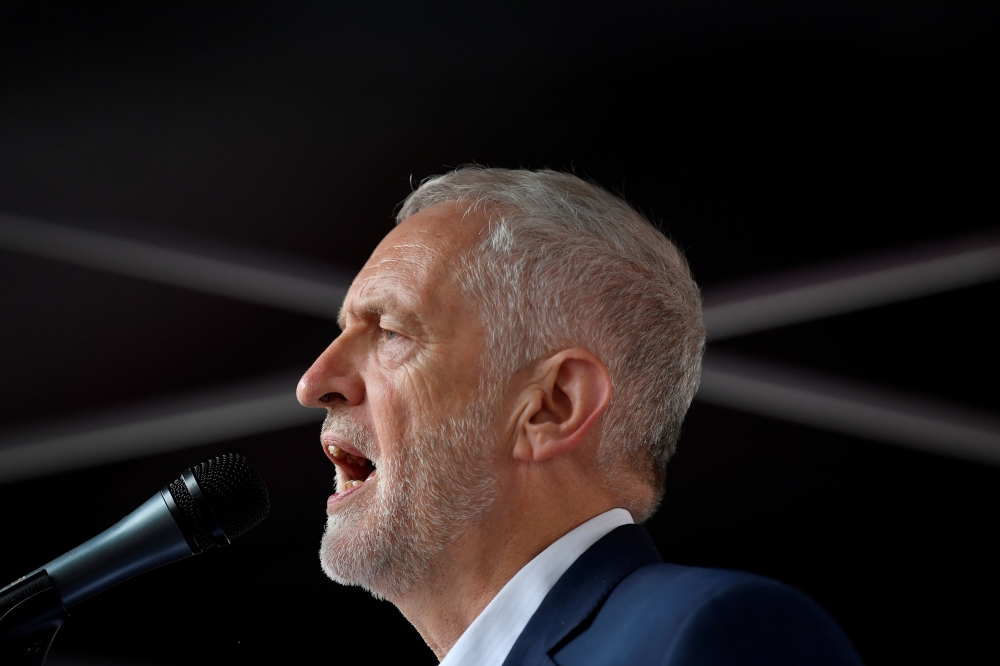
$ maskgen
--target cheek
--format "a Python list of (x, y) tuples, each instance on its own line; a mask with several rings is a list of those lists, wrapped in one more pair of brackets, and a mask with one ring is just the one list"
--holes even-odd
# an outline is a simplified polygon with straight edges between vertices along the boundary
[(461, 350), (435, 350), (427, 355), (425, 363), (414, 363), (400, 369), (405, 371), (404, 385), (407, 392), (416, 398), (419, 407), (425, 410), (429, 408), (436, 413), (461, 417), (469, 403), (477, 401), (482, 373), (481, 363), (479, 357), (471, 354), (463, 354)]
[(413, 410), (412, 403), (391, 376), (383, 376), (377, 380), (368, 382), (368, 395), (373, 429), (377, 448), (384, 455), (393, 453), (393, 445), (401, 440), (405, 434), (407, 425), (410, 421)]
[(464, 419), (469, 402), (475, 402), (479, 391), (480, 369), (478, 363), (443, 354), (428, 353), (425, 357), (414, 359), (395, 368), (381, 368), (366, 380), (372, 420), (379, 442), (391, 445), (407, 433), (419, 428), (434, 427), (446, 418)]

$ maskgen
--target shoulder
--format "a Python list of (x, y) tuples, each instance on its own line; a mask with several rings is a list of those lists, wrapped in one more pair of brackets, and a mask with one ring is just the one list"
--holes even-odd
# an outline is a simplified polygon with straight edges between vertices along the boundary
[(655, 563), (636, 569), (617, 585), (598, 610), (553, 655), (557, 664), (613, 663), (686, 665), (691, 664), (861, 664), (852, 645), (829, 615), (805, 594), (776, 581), (747, 573)]

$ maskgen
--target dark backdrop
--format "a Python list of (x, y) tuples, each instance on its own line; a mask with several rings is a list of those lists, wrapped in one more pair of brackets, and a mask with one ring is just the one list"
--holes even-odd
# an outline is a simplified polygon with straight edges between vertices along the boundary
[[(624, 195), (678, 241), (706, 288), (773, 271), (997, 228), (996, 105), (998, 9), (987, 2), (718, 2), (341, 4), (7, 3), (0, 14), (0, 210), (154, 241), (268, 252), (357, 269), (391, 225), (394, 208), (420, 179), (464, 163), (572, 170)], [(669, 474), (666, 501), (648, 526), (666, 558), (686, 564), (740, 568), (772, 576), (803, 589), (832, 611), (870, 665), (937, 660), (959, 663), (995, 646), (998, 551), (988, 534), (995, 532), (1000, 470), (695, 403)], [(272, 492), (272, 516), (237, 545), (151, 573), (80, 605), (56, 642), (55, 653), (165, 664), (308, 659), (434, 663), (432, 654), (393, 607), (326, 580), (316, 557), (333, 470), (318, 447), (317, 428), (306, 427), (0, 486), (0, 578), (14, 579), (105, 528), (192, 464), (226, 451), (244, 452), (262, 471)], [(335, 333), (333, 323), (0, 251), (0, 427), (17, 428), (308, 365)], [(995, 412), (997, 286), (993, 284), (732, 340), (726, 348)]]

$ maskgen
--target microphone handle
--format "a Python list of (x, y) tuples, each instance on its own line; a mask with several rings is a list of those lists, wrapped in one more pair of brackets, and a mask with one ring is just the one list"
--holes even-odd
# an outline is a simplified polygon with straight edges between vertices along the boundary
[(36, 571), (46, 571), (64, 605), (68, 608), (120, 582), (151, 569), (192, 555), (201, 550), (193, 547), (177, 522), (183, 520), (166, 487), (109, 529), (70, 551), (56, 558)]
[(58, 629), (69, 616), (68, 608), (116, 584), (145, 571), (193, 555), (201, 550), (192, 537), (180, 529), (187, 524), (167, 487), (116, 524), (95, 537), (0, 590), (0, 663), (5, 665), (42, 666)]

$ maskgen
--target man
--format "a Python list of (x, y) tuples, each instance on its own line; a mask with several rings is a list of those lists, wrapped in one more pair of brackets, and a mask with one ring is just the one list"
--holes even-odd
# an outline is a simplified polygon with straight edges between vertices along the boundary
[(341, 309), (341, 333), (303, 376), (297, 391), (303, 405), (328, 409), (320, 441), (337, 470), (337, 492), (329, 498), (321, 559), (326, 574), (342, 584), (359, 585), (396, 605), (445, 665), (586, 664), (860, 663), (850, 644), (829, 617), (805, 596), (778, 583), (746, 574), (686, 568), (663, 563), (640, 523), (654, 513), (663, 493), (665, 469), (699, 380), (704, 339), (699, 292), (679, 251), (638, 213), (616, 197), (569, 174), (466, 168), (424, 182), (403, 204), (397, 222), (354, 281)]

